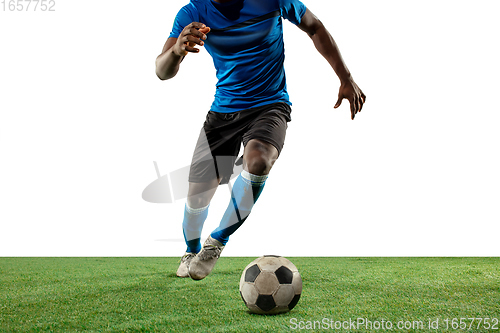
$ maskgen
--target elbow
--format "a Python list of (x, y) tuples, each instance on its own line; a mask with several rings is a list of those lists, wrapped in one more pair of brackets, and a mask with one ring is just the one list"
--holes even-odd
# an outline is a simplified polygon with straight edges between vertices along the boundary
[(171, 75), (166, 71), (161, 69), (158, 63), (158, 59), (155, 63), (156, 71), (155, 71), (158, 78), (163, 81), (167, 80), (176, 75)]
[(168, 80), (174, 77), (175, 77), (176, 73), (163, 73), (163, 74), (156, 72), (157, 77), (161, 80), (163, 81)]
[(156, 73), (157, 77), (161, 80), (163, 81), (167, 79), (163, 77), (157, 72)]
[(159, 70), (158, 65), (158, 59), (156, 59), (155, 64), (155, 68), (156, 68), (155, 72), (158, 78), (163, 81), (164, 79), (165, 81), (165, 78)]
[(170, 77), (165, 76), (161, 74), (157, 71), (156, 70), (156, 74), (159, 79), (163, 81), (168, 80)]

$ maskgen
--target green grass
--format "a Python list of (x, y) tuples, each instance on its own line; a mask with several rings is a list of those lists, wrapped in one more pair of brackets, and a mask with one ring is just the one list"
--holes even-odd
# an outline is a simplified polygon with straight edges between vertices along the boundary
[[(422, 320), (427, 325), (428, 318), (436, 318), (487, 317), (500, 319), (500, 258), (289, 258), (298, 268), (303, 278), (303, 293), (298, 305), (289, 313), (271, 316), (249, 314), (237, 290), (242, 269), (254, 258), (231, 258), (223, 257), (219, 261), (213, 273), (203, 281), (175, 278), (178, 258), (0, 258), (0, 332), (16, 331), (91, 332), (111, 331), (116, 332), (154, 331), (167, 332), (280, 332), (299, 331), (290, 329), (290, 319), (309, 321), (327, 319), (342, 320), (365, 318), (372, 320), (390, 320), (394, 325), (401, 320)], [(437, 332), (459, 332), (451, 328), (447, 330), (442, 325)], [(432, 330), (398, 330), (393, 332), (427, 332)], [(474, 328), (468, 332), (488, 332), (488, 330)], [(356, 332), (367, 332), (371, 330), (361, 329)]]

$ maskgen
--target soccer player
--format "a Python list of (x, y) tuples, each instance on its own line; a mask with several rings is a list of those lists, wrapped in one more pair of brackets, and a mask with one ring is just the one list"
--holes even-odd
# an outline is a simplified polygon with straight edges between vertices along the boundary
[[(156, 61), (156, 74), (162, 80), (171, 79), (176, 75), (183, 60), (187, 55), (199, 53), (199, 47), (204, 46), (213, 59), (218, 80), (214, 101), (208, 113), (195, 148), (190, 170), (188, 195), (184, 213), (183, 232), (187, 247), (176, 275), (201, 280), (211, 272), (230, 236), (243, 224), (262, 191), (269, 173), (283, 148), (287, 124), (291, 119), (291, 105), (287, 91), (284, 68), (283, 17), (308, 34), (317, 50), (329, 63), (339, 78), (341, 83), (335, 108), (340, 106), (344, 98), (350, 102), (351, 120), (362, 110), (366, 97), (354, 81), (342, 58), (335, 41), (320, 20), (299, 0), (191, 0), (189, 4), (181, 8), (176, 17), (172, 31)], [(207, 216), (210, 202), (219, 184), (228, 183), (237, 157), (242, 143), (244, 147), (243, 158), (243, 169), (232, 186), (231, 199), (219, 225), (201, 246), (200, 238), (203, 224)], [(195, 99), (200, 80), (196, 79), (196, 84), (185, 91), (186, 104)]]

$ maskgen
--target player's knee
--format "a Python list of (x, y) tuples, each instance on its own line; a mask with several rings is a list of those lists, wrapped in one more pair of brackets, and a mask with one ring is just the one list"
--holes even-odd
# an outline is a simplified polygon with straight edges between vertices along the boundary
[(245, 148), (245, 152), (244, 157), (248, 172), (255, 175), (267, 175), (270, 171), (279, 154), (276, 148), (272, 144), (253, 139), (255, 140), (250, 140)]
[(188, 196), (187, 199), (187, 205), (191, 208), (196, 209), (201, 208), (207, 206), (210, 202), (211, 197), (200, 195), (196, 195), (194, 196)]
[(253, 154), (246, 162), (247, 168), (249, 173), (256, 175), (268, 175), (272, 167), (274, 161), (273, 161), (268, 157), (262, 154)]
[(201, 183), (196, 183), (190, 182), (189, 185), (187, 199), (187, 205), (194, 209), (201, 208), (207, 206), (210, 202), (219, 184), (221, 179), (213, 179), (212, 181)]

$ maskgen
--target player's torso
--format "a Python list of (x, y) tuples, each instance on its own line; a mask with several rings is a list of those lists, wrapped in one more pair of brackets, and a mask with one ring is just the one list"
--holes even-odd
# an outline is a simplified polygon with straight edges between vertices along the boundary
[(286, 91), (286, 83), (283, 65), (284, 59), (283, 29), (280, 8), (278, 0), (234, 0), (224, 4), (217, 4), (210, 0), (191, 0), (191, 5), (196, 7), (195, 19), (211, 28), (204, 43), (204, 47), (212, 57), (218, 79), (215, 97), (211, 110), (218, 112), (231, 112), (276, 102), (288, 102), (288, 95)]
[(216, 55), (229, 56), (238, 54), (242, 55), (247, 51), (264, 50), (275, 44), (277, 40), (281, 39), (282, 33), (282, 29), (278, 0), (233, 0), (227, 3), (223, 4), (214, 3), (214, 0), (196, 0), (191, 2), (193, 2), (198, 9), (199, 17), (199, 21), (209, 26), (211, 30), (205, 43), (207, 50), (212, 56)]

